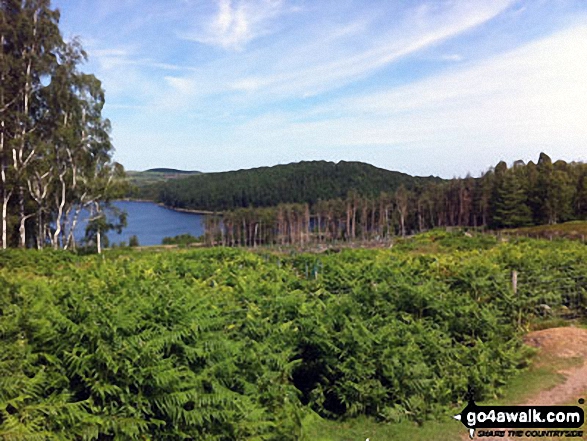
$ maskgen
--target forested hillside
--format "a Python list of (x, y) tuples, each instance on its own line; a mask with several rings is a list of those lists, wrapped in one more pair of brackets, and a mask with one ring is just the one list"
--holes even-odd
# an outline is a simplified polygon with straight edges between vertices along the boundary
[(171, 207), (221, 211), (245, 207), (264, 207), (273, 206), (283, 203), (306, 203), (313, 204), (321, 200), (346, 197), (353, 190), (361, 195), (373, 197), (383, 192), (394, 192), (401, 186), (414, 190), (429, 182), (441, 182), (439, 178), (429, 177), (425, 178), (415, 177), (402, 173), (385, 170), (371, 165), (357, 162), (340, 162), (312, 161), (292, 164), (218, 173), (209, 173), (171, 181), (151, 190), (147, 190), (147, 194), (157, 193), (157, 200)]
[(298, 203), (281, 204), (267, 208), (242, 208), (224, 212), (222, 218), (210, 216), (207, 221), (207, 243), (252, 246), (263, 244), (302, 244), (341, 241), (384, 239), (396, 235), (404, 235), (439, 227), (478, 227), (496, 229), (548, 224), (587, 219), (587, 165), (582, 163), (553, 162), (544, 152), (536, 163), (519, 161), (508, 167), (503, 161), (479, 178), (469, 177), (444, 181), (431, 179), (416, 181), (406, 179), (406, 183), (418, 183), (410, 188), (402, 183), (394, 192), (369, 192), (357, 186), (341, 197)]
[(496, 229), (548, 224), (587, 219), (587, 164), (553, 161), (543, 152), (536, 163), (517, 161), (509, 167), (504, 161), (490, 168), (479, 178), (469, 177), (447, 180), (431, 177), (413, 177), (403, 173), (388, 171), (364, 163), (342, 162), (336, 164), (322, 161), (308, 162), (232, 172), (204, 174), (149, 187), (150, 196), (174, 208), (188, 208), (223, 212), (223, 223), (219, 218), (209, 217), (207, 224), (208, 243), (253, 245), (262, 244), (324, 242), (338, 240), (370, 239), (415, 233), (438, 227), (480, 227)]

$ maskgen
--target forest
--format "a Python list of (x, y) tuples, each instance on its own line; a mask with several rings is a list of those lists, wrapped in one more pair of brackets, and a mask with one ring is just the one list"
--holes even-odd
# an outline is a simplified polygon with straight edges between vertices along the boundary
[[(379, 187), (366, 185), (371, 181), (363, 179), (364, 187), (353, 187), (341, 197), (296, 203), (280, 203), (272, 207), (258, 207), (254, 202), (262, 203), (252, 197), (248, 206), (222, 212), (222, 216), (208, 216), (206, 223), (206, 242), (211, 244), (255, 246), (266, 244), (287, 244), (332, 243), (338, 241), (381, 240), (396, 236), (404, 236), (440, 227), (468, 227), (476, 229), (496, 229), (555, 224), (568, 221), (587, 219), (587, 164), (553, 161), (543, 152), (536, 163), (517, 161), (509, 168), (505, 162), (501, 162), (478, 178), (467, 177), (462, 179), (442, 180), (414, 178), (405, 182), (388, 182), (398, 187), (392, 192), (378, 192)], [(188, 179), (164, 185), (162, 193), (172, 186), (187, 185)], [(296, 187), (292, 182), (291, 190), (304, 192), (304, 184)], [(320, 178), (316, 177), (312, 185), (319, 185)], [(254, 177), (251, 170), (250, 179)]]
[(321, 200), (346, 197), (350, 191), (356, 191), (365, 196), (376, 196), (383, 192), (393, 192), (402, 184), (410, 189), (427, 182), (438, 182), (442, 179), (431, 177), (423, 178), (410, 176), (404, 173), (390, 171), (360, 162), (351, 162), (303, 161), (298, 163), (219, 173), (207, 173), (148, 187), (135, 190), (135, 194), (147, 198), (155, 199), (171, 207), (221, 211), (239, 208), (276, 206), (280, 203), (308, 203), (312, 205)]
[(105, 216), (109, 201), (125, 193), (124, 168), (112, 160), (113, 148), (110, 139), (110, 122), (101, 115), (105, 100), (101, 83), (95, 76), (84, 73), (79, 69), (88, 57), (78, 40), (64, 41), (59, 26), (59, 12), (51, 8), (49, 0), (18, 1), (8, 0), (0, 2), (0, 148), (1, 248), (5, 249), (12, 246), (41, 248), (47, 246), (67, 249), (75, 246), (74, 232), (83, 208), (91, 212), (87, 237), (100, 248), (100, 238), (103, 231), (124, 225), (124, 217), (114, 223)]

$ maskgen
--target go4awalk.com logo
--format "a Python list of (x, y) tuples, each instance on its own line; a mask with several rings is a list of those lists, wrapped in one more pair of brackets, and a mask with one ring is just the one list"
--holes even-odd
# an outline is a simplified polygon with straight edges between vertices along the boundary
[[(460, 414), (453, 416), (469, 429), (470, 438), (474, 437), (476, 429), (500, 429), (498, 430), (479, 430), (479, 436), (510, 437), (582, 437), (583, 433), (581, 430), (571, 430), (580, 428), (584, 423), (584, 414), (583, 409), (577, 406), (477, 406), (474, 401), (470, 401)], [(559, 429), (557, 430), (529, 430), (527, 429)]]

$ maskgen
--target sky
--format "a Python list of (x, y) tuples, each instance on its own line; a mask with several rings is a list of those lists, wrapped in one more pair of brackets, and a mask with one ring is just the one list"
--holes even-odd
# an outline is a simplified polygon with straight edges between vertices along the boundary
[(543, 150), (554, 160), (587, 161), (587, 0), (384, 0), (53, 0), (52, 5), (61, 11), (60, 27), (66, 40), (78, 36), (90, 59), (82, 69), (100, 79), (107, 95), (103, 116), (111, 120), (115, 159), (129, 171), (163, 167), (212, 172), (242, 169), (310, 160), (361, 161), (383, 168), (424, 176), (477, 176), (501, 160), (510, 164), (517, 159), (536, 161)]

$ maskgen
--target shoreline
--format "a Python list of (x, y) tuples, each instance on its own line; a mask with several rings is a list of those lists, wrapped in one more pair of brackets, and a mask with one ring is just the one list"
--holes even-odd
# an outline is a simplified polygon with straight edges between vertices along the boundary
[(152, 203), (157, 205), (163, 208), (168, 209), (174, 211), (194, 214), (207, 215), (222, 215), (222, 212), (216, 212), (204, 210), (187, 209), (183, 208), (174, 207), (168, 206), (162, 203), (152, 200), (144, 199), (126, 198), (121, 199), (117, 199), (118, 201), (131, 202), (139, 202)]
[(222, 213), (221, 212), (217, 212), (202, 210), (189, 209), (173, 207), (167, 206), (162, 203), (152, 202), (154, 203), (163, 208), (164, 208), (175, 211), (189, 213), (193, 214), (212, 215), (216, 214), (217, 215), (222, 215)]

